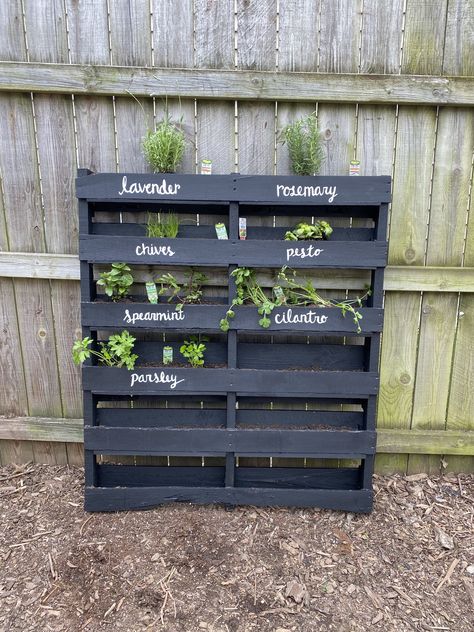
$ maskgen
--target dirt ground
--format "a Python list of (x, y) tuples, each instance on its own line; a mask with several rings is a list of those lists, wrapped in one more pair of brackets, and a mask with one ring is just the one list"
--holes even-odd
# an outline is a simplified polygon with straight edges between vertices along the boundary
[(444, 630), (462, 632), (474, 631), (474, 478), (466, 475), (438, 478), (423, 476), (375, 478), (376, 506), (371, 516), (317, 510), (202, 507), (184, 505), (163, 507), (152, 511), (111, 514), (85, 514), (82, 508), (83, 471), (77, 468), (30, 465), (0, 467), (0, 631), (112, 631), (221, 632), (404, 631)]

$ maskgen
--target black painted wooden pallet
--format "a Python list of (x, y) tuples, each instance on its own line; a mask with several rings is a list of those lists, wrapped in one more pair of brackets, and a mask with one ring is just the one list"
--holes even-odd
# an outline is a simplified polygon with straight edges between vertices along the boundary
[[(390, 187), (390, 177), (314, 177), (221, 175), (211, 176), (164, 174), (96, 174), (80, 169), (76, 185), (80, 216), (81, 296), (83, 334), (99, 341), (103, 331), (165, 332), (183, 337), (192, 332), (208, 332), (217, 338), (207, 345), (206, 362), (223, 364), (225, 368), (171, 368), (157, 366), (165, 342), (136, 341), (135, 350), (146, 365), (133, 370), (99, 367), (87, 362), (83, 369), (85, 441), (85, 508), (91, 512), (149, 508), (164, 503), (179, 502), (303, 506), (367, 512), (372, 509), (372, 476), (376, 442), (375, 413), (378, 388), (378, 354), (383, 321), (382, 298), (384, 268), (387, 256), (386, 229)], [(372, 293), (362, 309), (361, 333), (356, 337), (352, 320), (334, 309), (281, 307), (273, 311), (269, 330), (262, 331), (255, 308), (244, 306), (236, 309), (227, 335), (219, 334), (219, 320), (224, 316), (234, 288), (230, 272), (237, 266), (277, 269), (284, 265), (302, 269), (368, 270)], [(211, 305), (189, 305), (179, 314), (171, 303), (150, 304), (143, 299), (124, 304), (97, 300), (93, 267), (116, 261), (143, 266), (204, 266), (227, 270), (228, 294)], [(214, 225), (182, 225), (177, 239), (147, 239), (142, 225), (120, 220), (119, 213), (170, 210), (179, 213), (201, 213), (225, 222), (230, 239), (217, 241)], [(314, 242), (284, 242), (284, 232), (302, 217), (354, 218), (354, 226), (335, 227), (330, 240)], [(202, 457), (203, 468), (180, 460), (178, 465), (124, 465), (99, 461), (98, 454), (111, 456)], [(253, 226), (249, 220), (246, 241), (238, 240), (238, 218), (271, 215), (295, 217), (288, 227)], [(275, 458), (274, 467), (252, 467), (245, 461), (256, 457)], [(258, 342), (246, 342), (247, 334), (258, 335)], [(180, 342), (172, 339), (169, 343), (177, 353)]]

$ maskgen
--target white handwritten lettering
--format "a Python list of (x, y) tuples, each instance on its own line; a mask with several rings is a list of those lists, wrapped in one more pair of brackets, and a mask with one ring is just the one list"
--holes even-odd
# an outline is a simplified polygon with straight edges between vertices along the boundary
[(127, 180), (127, 176), (123, 176), (122, 181), (122, 190), (118, 192), (121, 197), (124, 194), (136, 194), (159, 195), (163, 196), (176, 195), (181, 187), (179, 184), (167, 184), (166, 179), (163, 179), (161, 183), (150, 183), (132, 182), (129, 186)]
[(130, 311), (126, 308), (123, 321), (132, 325), (139, 321), (181, 321), (185, 319), (185, 314), (183, 310), (171, 310), (169, 309), (163, 312), (132, 312), (130, 315)]
[(185, 381), (184, 378), (178, 381), (178, 377), (174, 374), (169, 374), (163, 371), (159, 373), (155, 372), (151, 373), (146, 373), (142, 374), (132, 373), (131, 378), (131, 382), (130, 386), (133, 387), (135, 383), (143, 384), (144, 383), (158, 384), (160, 383), (165, 384), (169, 384), (171, 389), (175, 389), (178, 384)]
[(323, 324), (327, 322), (328, 316), (319, 314), (312, 310), (302, 313), (296, 313), (294, 314), (292, 309), (288, 308), (285, 313), (276, 313), (274, 317), (275, 323), (276, 325), (285, 324)]
[(295, 248), (287, 248), (286, 253), (287, 262), (290, 258), (297, 257), (303, 259), (309, 257), (317, 257), (325, 250), (316, 248), (312, 245), (311, 245), (307, 247)]
[(170, 257), (174, 256), (175, 252), (168, 245), (164, 246), (148, 245), (142, 242), (142, 244), (136, 247), (136, 256), (146, 256), (144, 255), (152, 256), (157, 256), (161, 255)]
[(328, 197), (328, 203), (332, 203), (337, 195), (337, 186), (300, 186), (293, 185), (289, 186), (281, 185), (276, 185), (277, 191), (277, 197)]

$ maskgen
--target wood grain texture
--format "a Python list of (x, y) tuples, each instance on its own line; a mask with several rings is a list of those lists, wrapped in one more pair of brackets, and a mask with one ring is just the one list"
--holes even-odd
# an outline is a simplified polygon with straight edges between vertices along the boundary
[(19, 324), (25, 368), (25, 379), (27, 388), (29, 404), (29, 413), (33, 416), (62, 416), (59, 374), (56, 353), (56, 343), (49, 282), (41, 280), (22, 280), (15, 280)]
[(238, 125), (239, 137), (238, 168), (240, 174), (252, 174), (273, 175), (275, 167), (275, 108), (273, 104), (244, 103), (239, 105)]
[(0, 382), (3, 386), (0, 390), (0, 413), (6, 415), (28, 415), (28, 403), (25, 380), (23, 372), (23, 359), (20, 335), (17, 318), (15, 293), (12, 280), (0, 278), (0, 351), (2, 359), (0, 363)]
[(350, 105), (335, 105), (331, 106), (319, 104), (318, 113), (319, 128), (322, 134), (324, 140), (325, 158), (321, 170), (321, 175), (349, 175), (349, 163), (353, 159), (354, 155), (356, 124), (356, 114), (355, 107)]
[(21, 0), (9, 0), (9, 2), (0, 2), (0, 59), (4, 60), (19, 61), (26, 61), (26, 45), (24, 33), (22, 13), (22, 4)]
[(0, 169), (3, 179), (2, 183), (5, 215), (8, 229), (10, 250), (41, 252), (45, 251), (44, 231), (39, 184), (38, 166), (36, 161), (35, 140), (31, 99), (28, 95), (0, 95), (0, 136), (2, 144), (0, 155)]
[(234, 132), (235, 108), (233, 103), (218, 102), (211, 105), (198, 101), (197, 106), (197, 132), (196, 136), (197, 166), (201, 163), (202, 159), (210, 159), (213, 163), (212, 168), (214, 174), (227, 174), (235, 171), (234, 141)]
[[(472, 157), (474, 149), (474, 116), (471, 111), (447, 109), (440, 111), (437, 135), (426, 260), (427, 265), (438, 265), (459, 266), (462, 262), (466, 212), (468, 204), (469, 184)], [(444, 428), (448, 402), (458, 309), (458, 298), (456, 294), (439, 294), (425, 293), (423, 297), (418, 360), (412, 424), (413, 428)], [(414, 457), (409, 459), (409, 471), (428, 471), (439, 468), (439, 459)]]
[(217, 2), (210, 0), (194, 0), (195, 24), (195, 66), (201, 68), (216, 68), (229, 69), (234, 68), (235, 57), (234, 42), (235, 37), (234, 28), (234, 0), (221, 0)]
[(395, 132), (395, 108), (379, 106), (360, 106), (358, 112), (358, 119), (356, 159), (360, 161), (360, 167), (361, 175), (391, 175), (394, 156), (394, 145), (393, 140)]
[(405, 27), (401, 68), (402, 73), (423, 75), (436, 74), (441, 74), (443, 59), (443, 52), (445, 44), (446, 10), (448, 0), (439, 0), (435, 3), (431, 0), (407, 0), (406, 7)]
[(28, 48), (29, 60), (37, 62), (68, 63), (68, 47), (65, 8), (64, 0), (50, 0), (46, 2), (39, 2), (35, 0), (23, 0)]
[(319, 35), (318, 31), (319, 9), (319, 3), (312, 0), (295, 0), (291, 2), (280, 2), (279, 23), (278, 69), (284, 71), (301, 71), (314, 72), (318, 70), (318, 45)]
[(444, 55), (442, 73), (448, 75), (459, 75), (474, 76), (474, 57), (473, 53), (474, 41), (474, 4), (468, 0), (449, 0), (448, 5), (444, 51)]
[(151, 5), (152, 9), (153, 31), (154, 65), (169, 68), (177, 67), (182, 68), (192, 68), (194, 64), (193, 5), (193, 0), (181, 0), (177, 2), (173, 0), (152, 0)]
[(400, 50), (402, 39), (402, 31), (404, 0), (392, 0), (388, 2), (381, 2), (377, 0), (364, 0), (363, 7), (361, 41), (361, 60), (360, 73), (378, 73), (385, 74), (398, 73), (400, 64)]
[(75, 98), (76, 110), (78, 154), (78, 167), (90, 169), (94, 171), (101, 171), (116, 172), (116, 167), (113, 108), (111, 100), (103, 97), (83, 96)]
[(107, 0), (64, 0), (68, 17), (70, 52), (70, 63), (75, 64), (110, 64), (110, 53), (108, 37), (108, 27)]
[[(153, 104), (151, 100), (147, 100), (141, 99), (138, 104), (133, 98), (118, 97), (115, 101), (115, 107), (118, 153), (118, 168), (120, 171), (136, 173), (150, 172), (151, 169), (144, 156), (142, 149), (142, 143), (148, 131), (154, 130)], [(131, 215), (127, 215), (129, 221), (133, 221)]]
[[(418, 341), (418, 322), (420, 306), (420, 298), (418, 294), (412, 293), (406, 294), (392, 293), (385, 296), (385, 309), (384, 328), (381, 357), (380, 392), (378, 402), (377, 424), (379, 428), (409, 428), (412, 412)], [(396, 457), (389, 457), (383, 462), (379, 459), (379, 467), (400, 471), (406, 469), (406, 457)]]
[(323, 73), (294, 73), (246, 70), (233, 70), (127, 67), (115, 67), (100, 65), (37, 64), (33, 63), (21, 65), (13, 62), (0, 61), (0, 91), (11, 92), (41, 92), (71, 94), (122, 95), (149, 96), (232, 100), (257, 100), (281, 101), (342, 103), (421, 104), (467, 106), (474, 104), (473, 81), (471, 77), (449, 77), (405, 75), (382, 75)]
[(359, 42), (361, 22), (361, 14), (362, 4), (361, 0), (321, 0), (320, 19), (320, 32), (319, 71), (332, 73), (359, 72)]
[(399, 109), (398, 127), (393, 186), (392, 210), (390, 227), (389, 264), (417, 265), (424, 263), (426, 232), (429, 210), (430, 186), (435, 136), (436, 112), (431, 108), (418, 108), (404, 107)]
[(151, 17), (149, 2), (130, 2), (130, 0), (115, 0), (109, 4), (110, 12), (110, 31), (112, 59), (113, 65), (134, 66), (152, 66)]
[(276, 49), (277, 35), (276, 31), (277, 9), (277, 0), (260, 0), (256, 1), (242, 0), (236, 0), (237, 14), (237, 64), (238, 69), (261, 70), (274, 70), (276, 65)]

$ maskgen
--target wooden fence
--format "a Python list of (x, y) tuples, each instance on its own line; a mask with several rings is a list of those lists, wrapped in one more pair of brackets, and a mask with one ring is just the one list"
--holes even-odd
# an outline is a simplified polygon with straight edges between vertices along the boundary
[(182, 171), (195, 172), (202, 158), (212, 158), (215, 173), (288, 174), (287, 149), (278, 142), (279, 131), (287, 122), (316, 110), (325, 141), (326, 158), (322, 174), (347, 175), (351, 159), (360, 159), (362, 175), (393, 175), (389, 263), (386, 274), (385, 321), (381, 363), (381, 390), (378, 413), (378, 471), (474, 471), (474, 228), (472, 187), (474, 140), (474, 4), (467, 0), (116, 0), (9, 0), (0, 4), (0, 416), (0, 462), (82, 463), (80, 373), (71, 363), (70, 348), (80, 330), (77, 246), (78, 219), (73, 185), (77, 166), (99, 171), (148, 171), (140, 149), (140, 140), (162, 115), (165, 102), (174, 117), (182, 117), (189, 142)]

